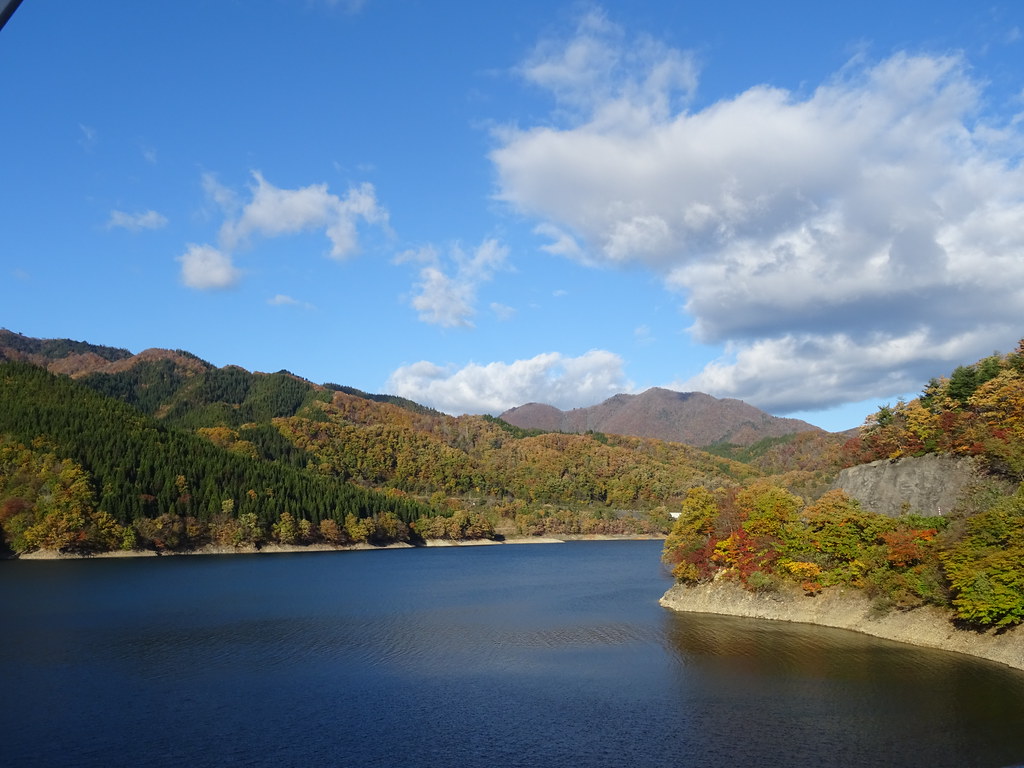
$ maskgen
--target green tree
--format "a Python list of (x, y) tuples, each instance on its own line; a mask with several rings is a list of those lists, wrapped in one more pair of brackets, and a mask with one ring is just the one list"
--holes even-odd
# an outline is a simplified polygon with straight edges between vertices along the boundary
[(965, 405), (971, 396), (977, 388), (979, 384), (977, 372), (973, 366), (957, 366), (951, 375), (947, 388), (949, 396)]
[(942, 560), (953, 591), (953, 606), (961, 619), (983, 625), (1006, 626), (1024, 622), (1024, 486), (1013, 496), (999, 501), (989, 509), (969, 519), (964, 538), (943, 556)]

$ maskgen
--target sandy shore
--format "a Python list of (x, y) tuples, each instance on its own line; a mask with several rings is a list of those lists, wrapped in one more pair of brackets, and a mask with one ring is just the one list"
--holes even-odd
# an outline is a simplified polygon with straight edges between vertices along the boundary
[(335, 546), (326, 544), (294, 545), (266, 544), (258, 548), (250, 546), (237, 547), (208, 545), (193, 550), (156, 552), (152, 550), (117, 550), (86, 555), (62, 553), (55, 550), (38, 550), (17, 556), (17, 560), (57, 560), (123, 558), (170, 556), (254, 554), (353, 551), (368, 551), (402, 549), (412, 549), (418, 546), (437, 547), (456, 547), (516, 544), (564, 544), (564, 539), (538, 537), (518, 538), (509, 538), (499, 541), (485, 539), (471, 540), (453, 540), (435, 539), (427, 540), (425, 545), (414, 545), (402, 542), (385, 545), (358, 544)]
[(937, 608), (924, 607), (906, 611), (894, 610), (879, 616), (874, 611), (870, 600), (856, 590), (831, 588), (814, 597), (805, 597), (801, 589), (783, 593), (753, 594), (732, 583), (721, 581), (694, 587), (675, 585), (661, 598), (661, 605), (677, 611), (715, 614), (806, 623), (846, 629), (904, 643), (962, 653), (998, 662), (1024, 671), (1024, 626), (1000, 632), (992, 630), (983, 632), (961, 629), (953, 624), (948, 613)]
[(267, 544), (260, 547), (237, 547), (208, 545), (192, 550), (176, 552), (167, 551), (159, 553), (152, 550), (118, 550), (87, 555), (65, 554), (52, 550), (39, 550), (19, 555), (14, 559), (25, 560), (54, 560), (204, 555), (253, 554), (342, 551), (367, 551), (416, 548), (421, 547), (455, 547), (536, 544), (560, 544), (572, 541), (662, 540), (663, 536), (574, 535), (573, 535), (545, 537), (537, 536), (509, 537), (500, 540), (482, 539), (455, 540), (441, 539), (428, 539), (423, 546), (400, 542), (386, 545), (357, 544), (338, 546), (325, 544), (293, 545)]

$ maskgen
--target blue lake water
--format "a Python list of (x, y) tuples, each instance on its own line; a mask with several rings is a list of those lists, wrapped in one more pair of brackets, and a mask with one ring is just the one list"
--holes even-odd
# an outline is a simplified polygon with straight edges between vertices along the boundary
[(1024, 762), (1024, 673), (954, 654), (917, 649), (838, 630), (760, 621), (672, 613), (656, 603), (671, 583), (659, 564), (660, 541), (345, 552), (0, 563), (0, 764), (15, 766), (574, 766), (1004, 766)]

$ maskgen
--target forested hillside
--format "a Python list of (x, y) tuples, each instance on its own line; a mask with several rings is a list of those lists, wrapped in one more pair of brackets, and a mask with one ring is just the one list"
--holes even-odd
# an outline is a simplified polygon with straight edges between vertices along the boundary
[(691, 489), (665, 546), (665, 558), (679, 581), (696, 584), (718, 578), (732, 579), (755, 591), (772, 591), (798, 583), (809, 597), (830, 586), (841, 585), (863, 589), (882, 608), (932, 604), (949, 608), (959, 620), (981, 626), (1008, 626), (1024, 622), (1024, 462), (1024, 341), (1012, 354), (991, 356), (970, 366), (960, 366), (947, 378), (933, 379), (918, 399), (880, 408), (858, 434), (828, 459), (845, 466), (881, 459), (935, 453), (974, 456), (989, 473), (950, 515), (886, 517), (864, 508), (838, 490), (809, 500), (792, 493), (779, 483), (760, 479), (741, 487)]
[[(0, 367), (0, 432), (3, 436), (0, 470), (0, 519), (8, 546), (16, 551), (45, 547), (88, 551), (140, 544), (160, 548), (185, 548), (213, 540), (223, 543), (259, 543), (278, 525), (301, 527), (306, 537), (346, 538), (337, 528), (351, 522), (364, 541), (377, 535), (363, 520), (377, 521), (392, 529), (431, 514), (429, 507), (407, 497), (376, 492), (332, 480), (304, 469), (303, 455), (271, 428), (256, 424), (240, 431), (246, 450), (229, 450), (191, 432), (166, 426), (119, 400), (101, 395), (79, 383), (26, 363), (6, 363)], [(388, 529), (378, 534), (388, 539)]]
[(316, 385), (284, 371), (263, 375), (232, 366), (217, 368), (186, 352), (152, 349), (140, 353), (64, 340), (36, 340), (3, 331), (0, 340), (0, 435), (4, 456), (0, 469), (0, 520), (8, 549), (18, 552), (39, 548), (92, 551), (114, 548), (190, 549), (205, 544), (332, 543), (514, 535), (563, 534), (656, 534), (668, 531), (670, 515), (693, 484), (716, 487), (761, 474), (757, 469), (680, 444), (599, 434), (565, 435), (523, 430), (487, 416), (450, 417), (402, 398), (370, 394), (336, 384)]

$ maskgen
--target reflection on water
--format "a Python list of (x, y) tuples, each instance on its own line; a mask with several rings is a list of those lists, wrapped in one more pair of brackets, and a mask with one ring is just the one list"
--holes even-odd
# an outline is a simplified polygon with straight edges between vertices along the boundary
[(161, 765), (556, 766), (672, 766), (772, 765), (1003, 766), (1024, 759), (1024, 674), (957, 655), (917, 649), (837, 630), (762, 621), (671, 613), (656, 604), (669, 582), (659, 565), (659, 542), (597, 542), (550, 546), (42, 563), (0, 563), (0, 678), (9, 694), (0, 704), (3, 763), (14, 765)]
[(700, 681), (702, 718), (713, 730), (729, 719), (743, 721), (746, 733), (755, 733), (761, 749), (820, 762), (828, 754), (826, 764), (949, 765), (1004, 765), (1021, 760), (1024, 726), (1024, 676), (991, 663), (939, 651), (916, 649), (847, 631), (803, 625), (715, 616), (673, 615), (668, 618), (666, 636), (686, 679)]

